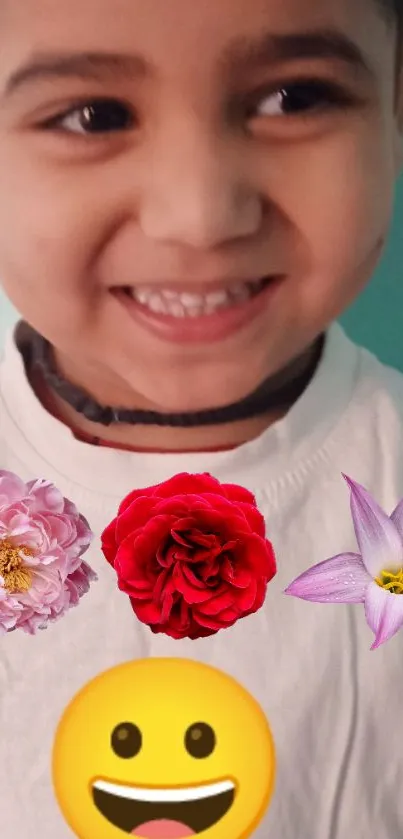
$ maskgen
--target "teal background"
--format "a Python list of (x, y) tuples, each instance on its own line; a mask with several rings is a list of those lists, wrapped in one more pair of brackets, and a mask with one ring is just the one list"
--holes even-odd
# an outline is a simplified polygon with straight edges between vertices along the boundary
[(385, 253), (370, 283), (361, 296), (340, 320), (349, 335), (357, 342), (369, 348), (383, 361), (403, 371), (403, 206), (403, 179), (401, 179), (397, 190), (393, 223)]
[[(402, 266), (403, 256), (403, 179), (397, 190), (394, 218), (387, 246), (382, 259), (371, 281), (361, 296), (340, 319), (348, 334), (357, 342), (365, 346), (375, 353), (382, 361), (403, 371), (403, 270)], [(0, 346), (3, 345), (5, 334), (16, 319), (16, 313), (0, 291)]]

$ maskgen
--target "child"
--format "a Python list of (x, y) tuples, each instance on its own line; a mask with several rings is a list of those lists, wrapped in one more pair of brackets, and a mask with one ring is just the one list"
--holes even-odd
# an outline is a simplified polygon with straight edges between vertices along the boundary
[(280, 564), (263, 610), (230, 629), (198, 642), (175, 641), (153, 634), (135, 619), (126, 596), (118, 592), (97, 540), (88, 559), (101, 578), (77, 609), (35, 639), (17, 632), (2, 638), (0, 662), (0, 794), (2, 838), (69, 839), (53, 796), (48, 763), (57, 722), (69, 700), (92, 676), (127, 659), (158, 655), (186, 656), (215, 664), (238, 678), (260, 700), (272, 725), (278, 749), (279, 772), (274, 802), (256, 833), (257, 839), (396, 839), (403, 834), (403, 754), (399, 725), (403, 684), (402, 637), (370, 653), (371, 635), (359, 607), (311, 605), (282, 595), (284, 588), (308, 566), (356, 546), (343, 472), (365, 486), (390, 513), (403, 495), (403, 378), (349, 341), (334, 321), (362, 289), (378, 264), (390, 222), (395, 184), (402, 165), (403, 103), (400, 52), (402, 0), (301, 0), (67, 0), (1, 0), (0, 211), (0, 272), (6, 292), (25, 320), (9, 339), (1, 371), (0, 466), (26, 479), (48, 477), (81, 509), (98, 536), (115, 514), (120, 499), (133, 488), (155, 484), (179, 472), (205, 472), (254, 491)]

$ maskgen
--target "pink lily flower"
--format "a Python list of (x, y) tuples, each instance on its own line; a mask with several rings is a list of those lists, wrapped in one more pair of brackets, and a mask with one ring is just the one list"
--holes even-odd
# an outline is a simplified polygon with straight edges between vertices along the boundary
[(289, 585), (285, 593), (311, 602), (363, 604), (367, 622), (376, 637), (371, 649), (376, 649), (394, 636), (403, 626), (403, 499), (389, 517), (364, 488), (347, 476), (343, 475), (351, 491), (350, 505), (356, 537), (360, 553), (342, 553), (318, 564), (305, 572)]

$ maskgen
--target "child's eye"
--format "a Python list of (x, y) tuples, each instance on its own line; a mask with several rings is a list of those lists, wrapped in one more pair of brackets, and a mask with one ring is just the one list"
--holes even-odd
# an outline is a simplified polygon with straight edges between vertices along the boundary
[(50, 130), (58, 130), (66, 133), (87, 135), (126, 131), (133, 128), (136, 121), (128, 106), (116, 100), (108, 99), (98, 99), (78, 105), (68, 111), (53, 117), (44, 123), (43, 128)]
[[(336, 85), (317, 80), (305, 80), (289, 84), (268, 92), (267, 87), (256, 91), (246, 107), (246, 118), (251, 119), (283, 116), (288, 117), (326, 111), (335, 107), (344, 108), (351, 104), (353, 98)], [(86, 136), (99, 135), (130, 130), (137, 125), (135, 116), (127, 105), (114, 99), (95, 99), (75, 106), (47, 120), (41, 127), (47, 130), (57, 130), (64, 133)]]
[(318, 80), (304, 80), (285, 85), (279, 89), (269, 91), (261, 89), (253, 96), (253, 103), (248, 105), (248, 118), (271, 117), (283, 116), (287, 117), (308, 115), (318, 112), (322, 112), (337, 108), (345, 108), (352, 104), (352, 96), (338, 86)]

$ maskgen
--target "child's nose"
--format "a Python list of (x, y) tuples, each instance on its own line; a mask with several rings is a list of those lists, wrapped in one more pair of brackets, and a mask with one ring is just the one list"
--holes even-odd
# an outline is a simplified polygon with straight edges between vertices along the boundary
[(139, 221), (145, 236), (161, 241), (181, 243), (194, 248), (207, 249), (237, 239), (251, 237), (259, 231), (262, 220), (262, 200), (258, 191), (249, 183), (239, 156), (224, 150), (218, 141), (211, 144), (198, 142), (191, 144), (178, 143), (164, 149), (156, 156), (143, 181), (143, 192), (140, 203)]

